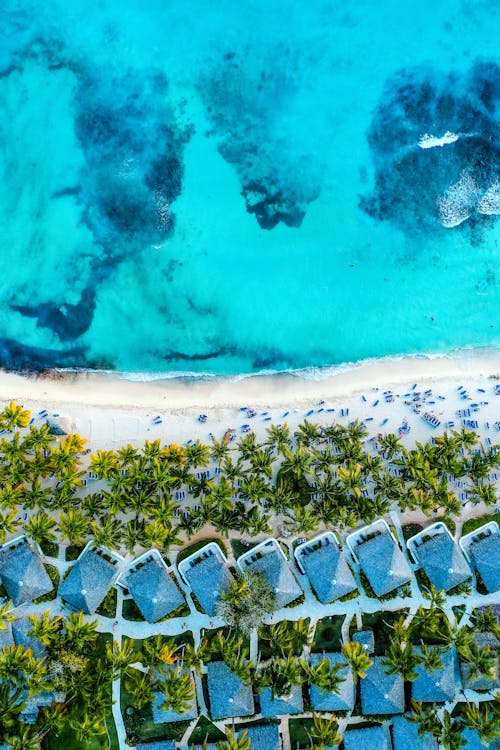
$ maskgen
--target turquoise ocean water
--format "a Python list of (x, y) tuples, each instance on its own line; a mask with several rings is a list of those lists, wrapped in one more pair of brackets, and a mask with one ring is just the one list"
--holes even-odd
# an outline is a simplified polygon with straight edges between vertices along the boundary
[[(393, 354), (446, 352), (460, 347), (500, 345), (500, 134), (499, 4), (478, 0), (362, 0), (355, 2), (268, 0), (3, 0), (0, 6), (0, 362), (3, 367), (79, 366), (133, 371), (234, 373), (328, 365)], [(448, 131), (460, 137), (441, 146), (422, 148), (417, 143), (426, 133), (440, 138)]]

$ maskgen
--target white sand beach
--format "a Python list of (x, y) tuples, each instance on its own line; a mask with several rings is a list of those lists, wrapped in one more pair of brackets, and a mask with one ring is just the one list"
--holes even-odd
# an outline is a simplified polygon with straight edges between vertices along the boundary
[[(269, 424), (287, 422), (293, 428), (305, 418), (318, 423), (337, 421), (347, 423), (357, 418), (364, 421), (371, 434), (397, 430), (407, 423), (404, 439), (407, 444), (438, 434), (452, 421), (457, 429), (469, 418), (479, 433), (495, 442), (500, 442), (500, 433), (494, 425), (500, 418), (500, 397), (496, 396), (495, 385), (500, 383), (500, 352), (495, 350), (472, 350), (441, 357), (385, 358), (342, 367), (283, 374), (266, 374), (237, 378), (172, 378), (142, 381), (114, 373), (58, 372), (37, 376), (0, 372), (0, 401), (17, 400), (32, 411), (35, 417), (43, 409), (63, 422), (65, 427), (88, 438), (90, 449), (113, 447), (128, 443), (139, 446), (146, 439), (160, 438), (163, 442), (182, 442), (198, 438), (206, 442), (211, 434), (219, 440), (230, 427), (238, 435), (246, 424), (260, 437)], [(427, 412), (440, 423), (436, 428), (422, 418)], [(208, 417), (204, 423), (197, 420), (201, 413)], [(257, 414), (250, 416), (246, 409), (254, 410)], [(468, 408), (471, 414), (458, 414)]]

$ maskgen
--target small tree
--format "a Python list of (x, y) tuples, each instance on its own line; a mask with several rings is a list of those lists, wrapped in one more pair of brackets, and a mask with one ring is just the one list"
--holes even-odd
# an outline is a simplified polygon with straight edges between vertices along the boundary
[(246, 572), (235, 581), (231, 582), (229, 588), (220, 596), (217, 607), (217, 613), (229, 626), (235, 628), (245, 635), (249, 635), (253, 629), (258, 628), (267, 614), (272, 613), (275, 609), (275, 597), (266, 580), (260, 574), (253, 572)]
[(351, 667), (354, 676), (361, 679), (365, 679), (367, 670), (372, 666), (373, 662), (365, 651), (362, 645), (358, 642), (350, 642), (343, 645), (341, 650), (347, 661)]

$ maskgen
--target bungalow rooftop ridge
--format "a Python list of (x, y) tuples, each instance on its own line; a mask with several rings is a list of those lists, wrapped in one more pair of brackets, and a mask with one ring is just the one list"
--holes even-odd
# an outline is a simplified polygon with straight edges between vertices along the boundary
[(392, 725), (391, 729), (392, 735), (392, 742), (394, 750), (438, 750), (437, 739), (429, 733), (422, 736), (418, 734), (419, 727), (417, 723), (411, 721), (405, 716), (395, 716), (392, 720)]
[(390, 529), (384, 520), (378, 520), (373, 523), (352, 533), (347, 537), (346, 542), (355, 560), (359, 563), (362, 570), (367, 577), (371, 587), (377, 597), (382, 596), (410, 581), (412, 577), (411, 571), (408, 563)]
[(405, 708), (404, 681), (400, 673), (390, 675), (386, 674), (382, 661), (383, 657), (372, 656), (373, 664), (366, 672), (366, 676), (361, 682), (361, 702), (363, 715), (379, 715), (403, 713)]
[(432, 584), (437, 590), (448, 591), (471, 578), (471, 570), (460, 548), (455, 541), (448, 528), (443, 522), (437, 522), (407, 540), (407, 546), (414, 560), (420, 565)]
[(344, 666), (338, 671), (338, 676), (343, 679), (339, 686), (338, 692), (331, 691), (323, 692), (312, 684), (310, 688), (310, 699), (312, 707), (314, 711), (348, 711), (353, 709), (355, 704), (356, 693), (353, 673), (344, 656), (340, 653), (331, 652), (329, 653), (315, 653), (310, 655), (310, 663), (313, 667), (325, 659), (333, 666), (340, 663)]
[(280, 609), (294, 601), (304, 593), (299, 585), (293, 573), (287, 558), (278, 542), (273, 537), (262, 542), (238, 558), (237, 563), (238, 567), (242, 573), (250, 571), (260, 574), (264, 577), (274, 594), (276, 609)]
[[(435, 703), (446, 702), (455, 700), (457, 694), (461, 687), (460, 673), (457, 653), (456, 648), (453, 646), (446, 651), (440, 653), (442, 667), (431, 672), (426, 672), (422, 663), (418, 664), (415, 669), (418, 676), (412, 683), (411, 687), (412, 699), (426, 703), (430, 702)], [(421, 649), (418, 647), (414, 649), (417, 656), (421, 655)]]
[(333, 532), (327, 531), (300, 545), (295, 548), (294, 554), (298, 567), (307, 577), (319, 601), (324, 604), (331, 602), (354, 591), (357, 586), (355, 579), (340, 548), (337, 538)]
[(210, 542), (177, 564), (177, 568), (181, 577), (197, 598), (206, 613), (210, 616), (215, 616), (217, 612), (217, 604), (220, 596), (229, 588), (232, 577), (226, 565), (227, 560), (220, 547), (216, 542)]
[(25, 536), (20, 536), (8, 542), (0, 551), (0, 581), (7, 592), (8, 597), (16, 607), (30, 602), (53, 591), (54, 586), (44, 566), (41, 556), (34, 549)]
[(266, 719), (273, 718), (279, 718), (285, 715), (301, 714), (304, 710), (302, 691), (302, 686), (292, 686), (289, 696), (281, 698), (278, 697), (272, 698), (272, 691), (270, 687), (263, 688), (260, 694), (260, 704), (262, 717)]
[(217, 661), (207, 663), (207, 683), (210, 702), (211, 716), (213, 720), (251, 716), (255, 712), (252, 687), (244, 682), (228, 667), (224, 661)]
[(500, 589), (500, 530), (496, 521), (490, 521), (461, 538), (459, 544), (465, 556), (477, 571), (488, 593), (494, 593)]
[(344, 733), (343, 740), (344, 746), (344, 750), (391, 750), (389, 737), (387, 732), (383, 726), (374, 726), (357, 729), (350, 729)]
[(59, 588), (59, 595), (69, 608), (75, 611), (82, 611), (87, 614), (93, 614), (107, 594), (118, 574), (117, 566), (123, 559), (118, 555), (104, 548), (95, 547), (91, 540), (85, 547)]
[(119, 576), (116, 583), (128, 590), (137, 606), (147, 621), (153, 623), (158, 621), (169, 615), (184, 604), (185, 600), (178, 587), (172, 578), (162, 557), (158, 550), (152, 549), (142, 555), (132, 562), (128, 569)]

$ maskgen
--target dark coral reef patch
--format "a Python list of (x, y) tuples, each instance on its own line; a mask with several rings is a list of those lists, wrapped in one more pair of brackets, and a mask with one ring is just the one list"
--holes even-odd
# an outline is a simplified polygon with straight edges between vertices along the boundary
[(440, 231), (460, 226), (465, 232), (478, 224), (489, 221), (500, 212), (500, 134), (498, 126), (500, 103), (500, 66), (493, 62), (477, 62), (465, 74), (451, 73), (444, 75), (427, 68), (403, 69), (386, 82), (367, 135), (375, 168), (375, 184), (373, 192), (361, 198), (360, 205), (369, 215), (380, 220), (390, 220), (409, 233)]

